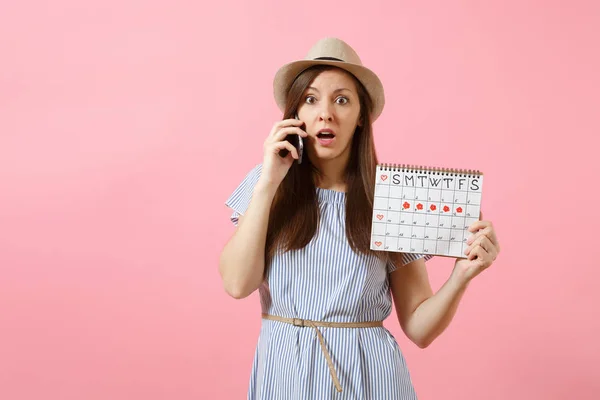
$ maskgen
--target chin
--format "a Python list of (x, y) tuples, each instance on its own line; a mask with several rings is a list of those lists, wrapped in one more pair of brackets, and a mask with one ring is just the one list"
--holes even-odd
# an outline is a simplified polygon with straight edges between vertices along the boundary
[(327, 161), (336, 159), (344, 156), (346, 152), (350, 154), (350, 144), (344, 148), (338, 147), (323, 147), (319, 146), (311, 147), (308, 155), (311, 159), (315, 160), (320, 160)]
[(324, 160), (332, 160), (337, 158), (340, 157), (343, 152), (335, 149), (321, 149), (312, 154), (317, 158), (315, 159)]

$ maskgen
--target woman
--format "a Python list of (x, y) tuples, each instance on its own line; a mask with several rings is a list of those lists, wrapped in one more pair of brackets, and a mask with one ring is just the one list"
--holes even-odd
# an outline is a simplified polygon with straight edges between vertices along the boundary
[[(225, 290), (234, 298), (244, 298), (259, 289), (263, 320), (252, 370), (248, 395), (249, 399), (412, 399), (416, 396), (405, 361), (395, 339), (381, 323), (390, 314), (393, 299), (400, 325), (408, 338), (424, 349), (447, 327), (470, 280), (492, 264), (500, 249), (491, 222), (479, 221), (473, 225), (466, 259), (457, 259), (451, 276), (439, 291), (433, 295), (424, 264), (432, 255), (373, 252), (369, 248), (375, 173), (377, 161), (372, 133), (372, 123), (383, 111), (384, 95), (380, 79), (364, 65), (349, 44), (335, 38), (325, 38), (316, 43), (304, 59), (283, 66), (274, 77), (275, 100), (283, 112), (283, 120), (275, 123), (264, 144), (264, 159), (246, 177), (225, 203), (233, 209), (232, 220), (237, 229), (222, 251), (219, 267)], [(286, 140), (287, 135), (299, 135), (304, 143), (302, 159), (299, 149)]]

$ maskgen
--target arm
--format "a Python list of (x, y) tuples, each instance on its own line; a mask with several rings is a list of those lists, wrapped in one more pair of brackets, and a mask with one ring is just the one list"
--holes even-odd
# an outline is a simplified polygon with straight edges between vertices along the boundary
[[(230, 206), (235, 207), (237, 213), (240, 214), (236, 231), (224, 247), (219, 260), (219, 270), (225, 291), (234, 298), (239, 299), (247, 297), (259, 287), (264, 278), (266, 238), (271, 206), (278, 187), (288, 172), (293, 162), (298, 159), (298, 153), (295, 147), (285, 139), (288, 134), (297, 134), (306, 138), (307, 134), (298, 127), (304, 122), (296, 119), (287, 119), (275, 123), (264, 144), (264, 158), (260, 170), (257, 168), (249, 175), (232, 196), (237, 199)], [(289, 153), (284, 157), (279, 156), (280, 151), (286, 149)], [(252, 187), (250, 197), (246, 192)], [(245, 199), (240, 204), (240, 198)]]
[(239, 299), (247, 297), (259, 287), (262, 282), (264, 273), (266, 236), (271, 205), (277, 188), (260, 182), (254, 187), (252, 198), (244, 216), (239, 216), (238, 226), (230, 240), (226, 243), (220, 257), (219, 270), (225, 291), (234, 298)]
[(434, 295), (429, 281), (424, 259), (418, 259), (396, 269), (389, 276), (391, 289), (398, 319), (401, 327), (409, 339), (421, 348), (427, 347), (445, 330), (452, 320), (456, 312), (459, 303), (468, 285), (467, 281), (455, 274), (451, 275), (447, 282)]
[(460, 301), (470, 281), (493, 263), (498, 255), (500, 248), (495, 230), (491, 221), (482, 221), (482, 213), (479, 220), (472, 224), (468, 229), (475, 234), (466, 242), (470, 245), (465, 250), (466, 258), (457, 258), (451, 276), (439, 290), (436, 294), (432, 294), (424, 259), (418, 259), (398, 268), (390, 274), (390, 284), (399, 322), (407, 337), (421, 348), (425, 348), (435, 340), (447, 327), (453, 319)]

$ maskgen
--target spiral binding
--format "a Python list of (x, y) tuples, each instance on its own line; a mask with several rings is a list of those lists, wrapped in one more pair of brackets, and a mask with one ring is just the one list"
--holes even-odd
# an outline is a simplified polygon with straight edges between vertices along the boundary
[(432, 175), (467, 177), (469, 178), (483, 176), (483, 172), (478, 170), (450, 168), (436, 167), (409, 164), (383, 163), (377, 165), (380, 169), (384, 171), (403, 172), (407, 172), (411, 173), (416, 172), (420, 172)]

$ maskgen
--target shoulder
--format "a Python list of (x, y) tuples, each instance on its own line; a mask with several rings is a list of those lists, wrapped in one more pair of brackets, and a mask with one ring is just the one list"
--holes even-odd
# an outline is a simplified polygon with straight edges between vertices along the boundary
[(225, 203), (229, 208), (233, 209), (233, 212), (231, 216), (231, 220), (236, 226), (238, 223), (239, 217), (244, 214), (251, 200), (254, 188), (258, 182), (262, 171), (262, 164), (257, 164), (247, 172), (245, 176), (233, 191), (227, 199)]
[(260, 175), (262, 171), (263, 164), (261, 163), (257, 163), (259, 164), (256, 164), (248, 170), (247, 169), (246, 176), (247, 177), (260, 176)]
[(262, 163), (254, 165), (251, 169), (247, 171), (239, 186), (246, 189), (253, 187), (258, 181), (261, 175), (262, 171)]

